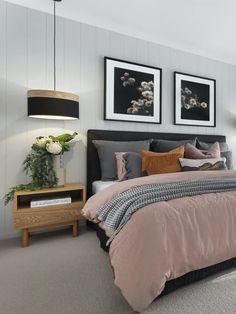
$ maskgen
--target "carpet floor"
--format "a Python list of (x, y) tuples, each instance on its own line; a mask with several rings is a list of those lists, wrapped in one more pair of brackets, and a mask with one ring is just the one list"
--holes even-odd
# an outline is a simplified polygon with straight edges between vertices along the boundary
[[(100, 249), (98, 241), (94, 232), (86, 230), (84, 226), (78, 238), (72, 238), (69, 231), (65, 230), (31, 236), (31, 245), (25, 249), (21, 248), (19, 239), (0, 240), (0, 314), (6, 314), (127, 314), (134, 313), (122, 296), (118, 288), (114, 285), (112, 272), (109, 263), (108, 255)], [(187, 286), (157, 300), (142, 314), (236, 314), (236, 269), (231, 269), (200, 282)]]

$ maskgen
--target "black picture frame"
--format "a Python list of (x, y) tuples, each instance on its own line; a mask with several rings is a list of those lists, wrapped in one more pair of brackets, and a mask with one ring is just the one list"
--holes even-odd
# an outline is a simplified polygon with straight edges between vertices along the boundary
[[(127, 61), (108, 57), (104, 57), (104, 120), (113, 121), (148, 123), (161, 124), (162, 120), (162, 69), (160, 68)], [(143, 82), (144, 83), (148, 84), (143, 86), (149, 89), (149, 98), (143, 96), (142, 92), (146, 92), (146, 90), (141, 91)], [(130, 76), (130, 72), (134, 77)], [(126, 88), (126, 87), (128, 87), (128, 92)]]
[[(174, 74), (174, 124), (177, 125), (191, 126), (210, 127), (216, 127), (216, 80), (211, 78), (204, 77), (175, 71)], [(192, 94), (188, 95), (191, 91)]]

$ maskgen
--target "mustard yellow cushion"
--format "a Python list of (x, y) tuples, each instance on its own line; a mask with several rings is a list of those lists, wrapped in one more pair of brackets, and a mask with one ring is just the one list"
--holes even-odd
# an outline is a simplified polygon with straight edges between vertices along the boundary
[(177, 148), (170, 151), (166, 153), (160, 153), (152, 152), (144, 150), (141, 150), (142, 164), (142, 170), (147, 172), (148, 175), (158, 174), (165, 173), (180, 172), (181, 170), (180, 161), (179, 163), (179, 158), (184, 158), (184, 146), (181, 146)]

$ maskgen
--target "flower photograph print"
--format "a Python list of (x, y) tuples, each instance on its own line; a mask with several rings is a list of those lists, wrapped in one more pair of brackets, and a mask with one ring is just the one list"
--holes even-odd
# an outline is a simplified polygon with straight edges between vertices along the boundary
[(105, 97), (104, 120), (110, 120), (155, 123), (161, 123), (161, 69), (159, 68), (153, 67), (105, 57)]
[(216, 101), (215, 97), (216, 93), (216, 80), (207, 78), (176, 72), (174, 74), (175, 78), (174, 82), (175, 94), (175, 124), (186, 125), (199, 126), (203, 126), (216, 127)]

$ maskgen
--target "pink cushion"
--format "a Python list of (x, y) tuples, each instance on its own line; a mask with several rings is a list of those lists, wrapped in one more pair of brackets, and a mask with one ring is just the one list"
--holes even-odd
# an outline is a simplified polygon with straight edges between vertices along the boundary
[(208, 150), (204, 151), (197, 148), (191, 144), (187, 143), (185, 149), (185, 157), (191, 159), (197, 159), (216, 158), (220, 158), (220, 146), (218, 142), (215, 142)]
[(126, 174), (125, 162), (123, 156), (126, 153), (124, 152), (115, 152), (115, 155), (117, 167), (117, 173), (118, 181), (121, 181), (125, 180)]

